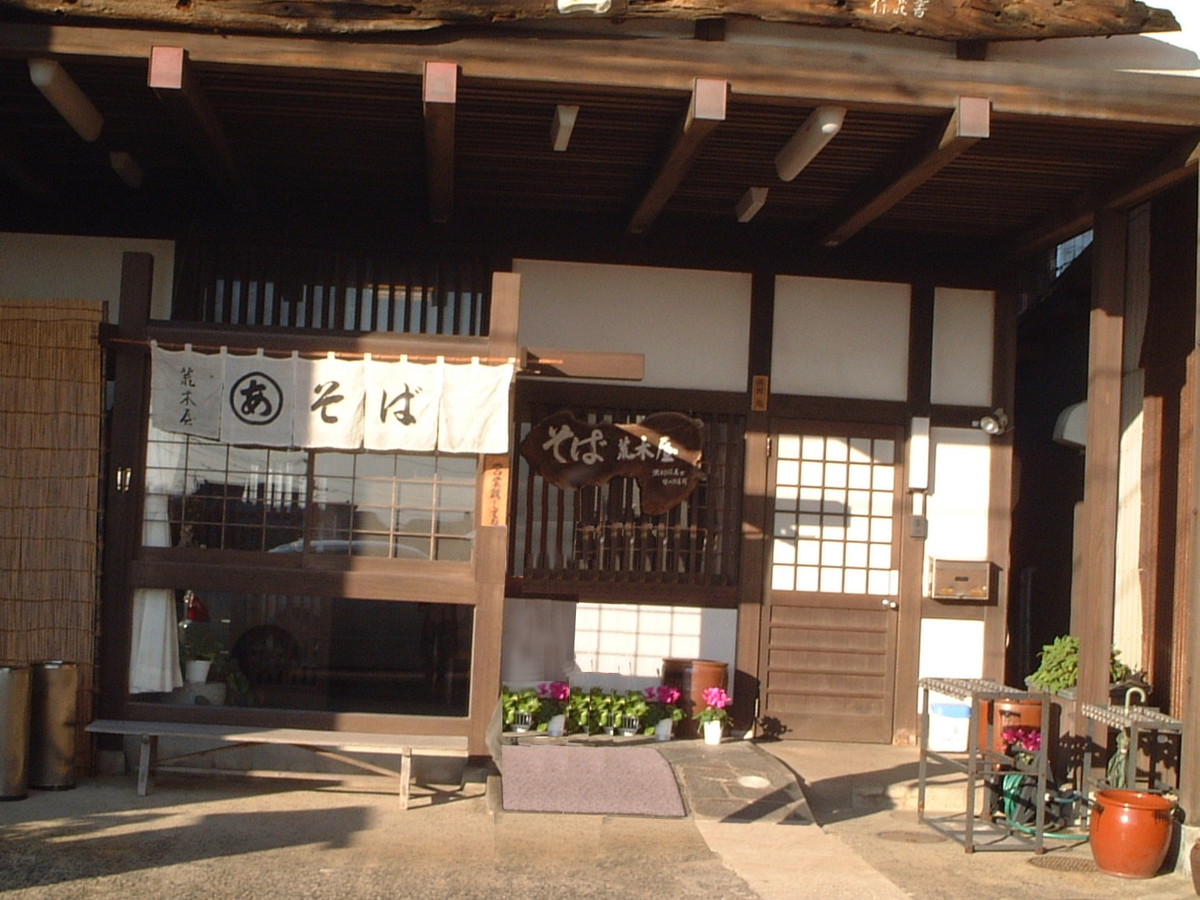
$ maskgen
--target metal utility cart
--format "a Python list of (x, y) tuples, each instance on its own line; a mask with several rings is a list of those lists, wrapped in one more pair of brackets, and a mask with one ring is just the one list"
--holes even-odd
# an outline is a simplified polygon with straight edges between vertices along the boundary
[[(1049, 696), (1040, 692), (1030, 692), (987, 680), (973, 679), (923, 678), (919, 683), (922, 694), (922, 702), (918, 797), (918, 821), (963, 844), (966, 853), (980, 849), (1032, 849), (1039, 854), (1043, 852), (1046, 817), (1044, 798), (1047, 790), (1047, 746), (1049, 734)], [(1010, 823), (991, 820), (976, 824), (976, 789), (984, 784), (994, 791), (1004, 770), (1019, 772), (1036, 777), (1035, 822), (1028, 832), (1015, 828)], [(1001, 702), (1035, 701), (1041, 702), (1040, 728), (1043, 739), (1039, 751), (1027, 753), (1029, 761), (993, 751), (995, 718), (980, 732), (984, 712), (990, 702), (992, 710)], [(967, 751), (953, 755), (929, 749), (930, 691), (969, 702)], [(925, 809), (929, 759), (966, 774), (965, 812), (946, 816), (926, 817)], [(986, 806), (995, 811), (995, 796)], [(985, 845), (977, 838), (984, 835), (990, 838)]]

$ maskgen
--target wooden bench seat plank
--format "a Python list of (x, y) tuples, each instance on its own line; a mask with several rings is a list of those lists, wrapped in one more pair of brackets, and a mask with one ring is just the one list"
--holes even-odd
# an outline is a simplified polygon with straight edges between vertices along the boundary
[[(468, 739), (461, 735), (418, 735), (382, 734), (286, 728), (264, 728), (195, 723), (112, 720), (97, 720), (85, 727), (88, 732), (140, 737), (137, 787), (139, 796), (147, 795), (160, 737), (188, 738), (213, 741), (224, 746), (182, 754), (177, 759), (229, 749), (239, 746), (268, 744), (294, 746), (369, 771), (401, 779), (399, 797), (403, 809), (409, 802), (413, 752), (425, 756), (467, 756)], [(346, 753), (378, 753), (401, 756), (399, 773), (342, 754)], [(183, 771), (181, 767), (164, 766), (164, 769)], [(188, 769), (186, 771), (219, 771)]]

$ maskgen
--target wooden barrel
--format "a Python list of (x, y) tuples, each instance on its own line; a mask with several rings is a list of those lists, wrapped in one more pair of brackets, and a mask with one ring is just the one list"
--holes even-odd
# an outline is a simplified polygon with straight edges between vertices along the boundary
[(681, 737), (694, 737), (698, 735), (697, 723), (691, 717), (705, 707), (704, 690), (714, 687), (727, 691), (728, 683), (728, 667), (725, 662), (699, 659), (664, 659), (662, 673), (662, 683), (676, 687), (681, 692), (681, 704), (687, 717), (676, 725), (675, 734)]

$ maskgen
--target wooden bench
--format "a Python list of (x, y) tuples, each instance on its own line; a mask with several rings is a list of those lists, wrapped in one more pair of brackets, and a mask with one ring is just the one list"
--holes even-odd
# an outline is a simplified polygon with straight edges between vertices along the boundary
[[(270, 744), (294, 746), (375, 774), (400, 779), (399, 798), (402, 809), (409, 808), (412, 756), (467, 757), (468, 743), (466, 736), (448, 735), (439, 736), (361, 733), (285, 728), (263, 728), (192, 723), (113, 720), (96, 720), (86, 727), (87, 732), (140, 737), (137, 791), (139, 796), (147, 795), (151, 776), (155, 770), (195, 773), (319, 779), (328, 780), (336, 775), (305, 772), (219, 769), (179, 765), (181, 761), (239, 747)], [(180, 754), (161, 760), (157, 759), (157, 744), (160, 737), (182, 738), (220, 742), (222, 746)], [(392, 754), (400, 756), (400, 767), (398, 772), (346, 755), (350, 753)]]

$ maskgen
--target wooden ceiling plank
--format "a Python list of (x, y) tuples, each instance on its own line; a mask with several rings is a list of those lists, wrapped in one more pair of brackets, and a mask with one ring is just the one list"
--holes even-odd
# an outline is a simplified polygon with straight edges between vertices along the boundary
[(642, 234), (659, 215), (686, 174), (708, 135), (725, 119), (728, 93), (728, 82), (717, 79), (696, 78), (688, 108), (675, 132), (671, 146), (649, 189), (639, 204), (628, 225), (628, 231), (633, 234)]
[[(490, 79), (646, 92), (689, 90), (694, 77), (728, 78), (735, 93), (767, 102), (841, 103), (852, 108), (889, 107), (913, 111), (951, 108), (959, 95), (989, 95), (995, 114), (1050, 116), (1063, 119), (1200, 127), (1200, 80), (1171, 75), (1029, 66), (1003, 62), (972, 62), (876, 52), (866, 66), (861, 53), (835, 49), (807, 49), (800, 55), (792, 47), (757, 45), (751, 55), (736, 43), (650, 38), (633, 40), (571, 39), (540, 41), (462, 36), (440, 45), (472, 80)], [(126, 29), (6, 24), (0, 31), (0, 58), (42, 56), (144, 59), (146, 47), (159, 43), (183, 46), (194, 63), (420, 77), (430, 49), (423, 43), (378, 42), (347, 44), (300, 37), (256, 37)]]
[(450, 221), (453, 213), (455, 169), (454, 161), (458, 65), (452, 62), (428, 61), (425, 65), (423, 87), (423, 104), (425, 127), (426, 168), (429, 211), (432, 221), (441, 224)]
[[(850, 3), (813, 0), (660, 0), (656, 2), (615, 0), (604, 18), (694, 21), (725, 16), (744, 17), (768, 22), (857, 29), (872, 32), (912, 35), (949, 41), (1038, 39), (1179, 31), (1179, 25), (1169, 10), (1152, 8), (1136, 0), (1094, 0), (1064, 4), (1059, 0), (991, 0), (987, 3), (920, 3), (916, 0), (884, 0)], [(151, 22), (174, 28), (237, 30), (272, 33), (374, 34), (432, 28), (448, 24), (486, 24), (561, 17), (554, 4), (543, 0), (422, 0), (403, 4), (390, 0), (310, 0), (304, 3), (280, 3), (275, 0), (192, 0), (176, 3), (159, 0), (70, 0), (0, 0), (0, 7), (76, 21)]]
[(1102, 190), (1086, 191), (1074, 198), (1053, 216), (1040, 222), (1017, 238), (1010, 251), (1013, 257), (1026, 256), (1052, 247), (1091, 228), (1097, 211), (1103, 209), (1129, 209), (1194, 175), (1200, 168), (1200, 134), (1193, 134), (1180, 141), (1147, 167), (1141, 168)]
[(948, 165), (976, 143), (990, 135), (990, 103), (986, 98), (963, 97), (938, 133), (921, 142), (894, 164), (886, 167), (837, 212), (829, 217), (830, 224), (823, 229), (820, 243), (827, 247), (838, 247), (885, 213)]
[(225, 135), (223, 127), (195, 76), (185, 48), (177, 46), (155, 45), (151, 48), (147, 82), (169, 115), (190, 138), (197, 149), (204, 167), (217, 187), (229, 192), (239, 189), (243, 181), (237, 161)]

